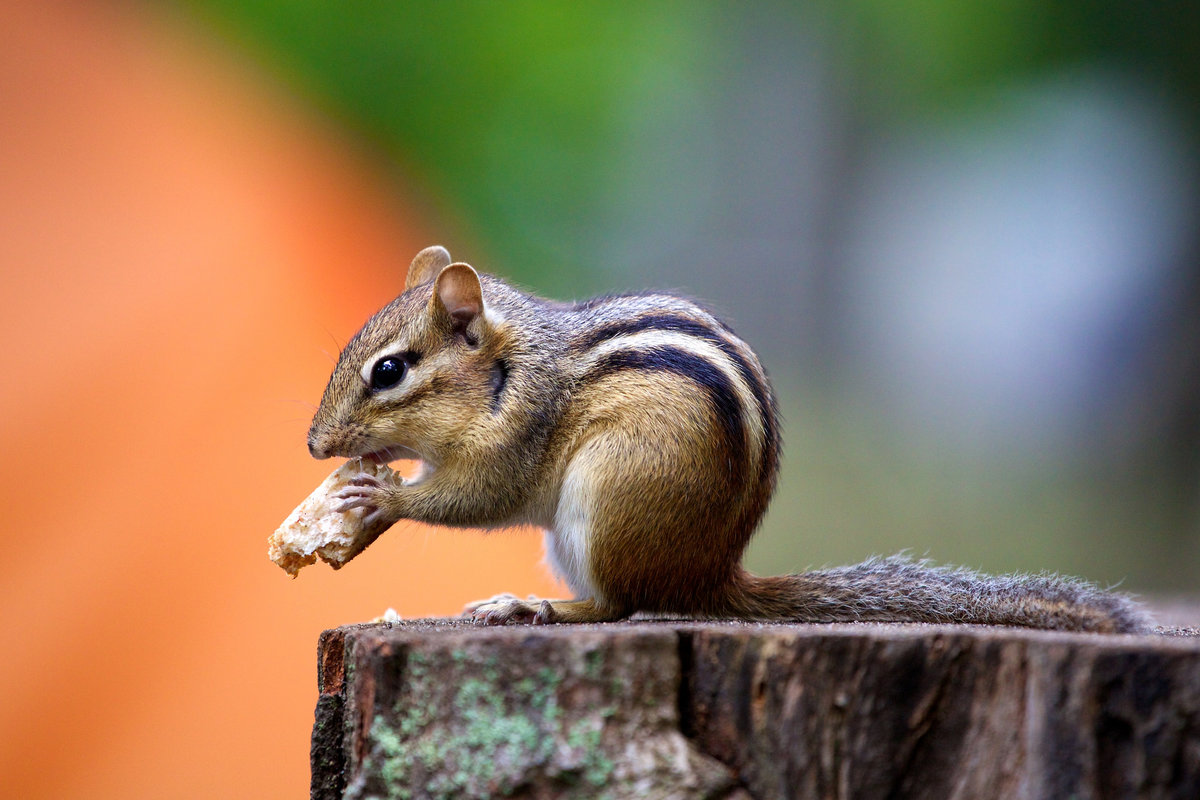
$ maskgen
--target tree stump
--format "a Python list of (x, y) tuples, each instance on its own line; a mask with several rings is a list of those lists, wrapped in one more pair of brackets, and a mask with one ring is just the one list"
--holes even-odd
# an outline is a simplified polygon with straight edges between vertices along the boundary
[(485, 797), (732, 798), (1200, 798), (1200, 636), (1106, 636), (964, 626), (894, 625), (807, 625), (656, 621), (577, 626), (483, 628), (454, 619), (341, 627), (322, 633), (319, 650), (319, 692), (312, 746), (312, 798), (481, 798)]

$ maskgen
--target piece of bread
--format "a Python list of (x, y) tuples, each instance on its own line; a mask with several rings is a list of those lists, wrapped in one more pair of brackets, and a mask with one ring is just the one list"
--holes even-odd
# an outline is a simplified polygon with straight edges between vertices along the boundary
[(345, 512), (335, 511), (331, 506), (337, 502), (333, 496), (358, 474), (365, 473), (384, 481), (400, 479), (386, 464), (354, 459), (345, 463), (326, 478), (286, 519), (268, 539), (268, 557), (293, 577), (305, 566), (314, 563), (318, 557), (338, 569), (357, 555), (391, 524), (380, 522), (370, 525), (363, 523), (364, 509), (355, 508)]

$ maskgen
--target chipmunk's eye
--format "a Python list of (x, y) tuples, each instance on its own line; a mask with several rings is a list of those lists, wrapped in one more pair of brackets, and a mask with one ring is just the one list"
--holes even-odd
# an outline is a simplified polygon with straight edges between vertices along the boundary
[(382, 391), (396, 386), (403, 378), (407, 370), (407, 365), (403, 359), (393, 356), (388, 356), (377, 361), (372, 369), (370, 379), (370, 388), (374, 391)]

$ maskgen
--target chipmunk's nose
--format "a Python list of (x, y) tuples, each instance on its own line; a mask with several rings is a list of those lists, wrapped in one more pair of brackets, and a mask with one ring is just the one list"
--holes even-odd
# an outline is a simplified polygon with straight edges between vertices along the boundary
[(310, 436), (307, 443), (310, 454), (314, 459), (322, 460), (328, 458), (330, 455), (327, 449), (318, 442), (315, 437)]

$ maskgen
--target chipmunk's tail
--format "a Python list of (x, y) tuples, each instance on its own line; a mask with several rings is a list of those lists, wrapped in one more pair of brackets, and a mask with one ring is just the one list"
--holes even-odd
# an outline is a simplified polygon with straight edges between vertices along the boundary
[(989, 624), (1057, 630), (1115, 633), (1143, 633), (1152, 630), (1152, 622), (1133, 600), (1122, 594), (1105, 591), (1083, 581), (1050, 575), (1024, 575), (986, 576), (964, 568), (938, 567), (900, 555), (887, 558), (873, 558), (856, 565), (775, 577), (758, 577), (740, 570), (725, 598), (727, 607), (716, 611), (740, 618), (820, 623), (866, 621)]

